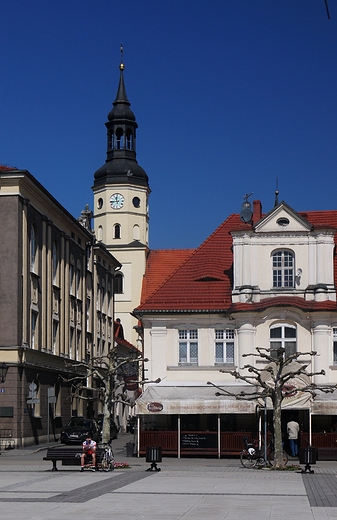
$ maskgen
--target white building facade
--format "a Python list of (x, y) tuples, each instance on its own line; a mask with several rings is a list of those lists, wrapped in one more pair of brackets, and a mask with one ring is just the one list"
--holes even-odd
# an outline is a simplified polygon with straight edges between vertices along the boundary
[[(316, 351), (316, 356), (303, 355), (298, 358), (299, 362), (310, 363), (308, 370), (315, 373), (324, 370), (326, 375), (313, 376), (313, 383), (331, 387), (337, 383), (337, 323), (336, 290), (337, 267), (335, 252), (337, 221), (337, 211), (298, 213), (284, 202), (278, 204), (267, 214), (263, 214), (260, 201), (254, 201), (251, 219), (243, 223), (239, 215), (232, 215), (161, 284), (134, 312), (144, 323), (144, 355), (150, 359), (147, 376), (151, 380), (161, 377), (160, 385), (150, 385), (136, 404), (140, 420), (139, 451), (143, 451), (146, 444), (159, 442), (167, 453), (182, 455), (193, 453), (207, 453), (219, 456), (239, 452), (242, 448), (242, 435), (254, 436), (258, 429), (258, 409), (253, 401), (239, 401), (232, 397), (215, 396), (215, 389), (207, 384), (208, 380), (232, 393), (242, 391), (242, 382), (235, 380), (229, 372), (239, 369), (248, 363), (260, 368), (266, 363), (260, 358), (243, 356), (256, 352), (256, 347), (275, 348), (284, 347), (286, 354)], [(310, 394), (293, 399), (285, 399), (282, 420), (284, 428), (291, 413), (300, 423), (302, 444), (311, 441), (317, 448), (335, 446), (337, 438), (332, 430), (337, 416), (337, 394), (324, 394), (318, 391), (316, 398), (311, 400)], [(272, 425), (272, 410), (268, 410), (268, 423)]]

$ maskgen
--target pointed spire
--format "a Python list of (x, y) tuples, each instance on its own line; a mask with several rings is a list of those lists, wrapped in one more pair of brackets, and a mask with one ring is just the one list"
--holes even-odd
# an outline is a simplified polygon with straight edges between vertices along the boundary
[(120, 71), (120, 75), (117, 93), (112, 110), (108, 113), (107, 132), (107, 154), (106, 163), (98, 170), (94, 173), (95, 185), (109, 183), (113, 184), (122, 183), (148, 186), (148, 176), (138, 163), (136, 159), (136, 130), (138, 127), (135, 116), (130, 107), (130, 103), (127, 98), (124, 80), (124, 72), (125, 68), (123, 60), (124, 49), (121, 45), (121, 59), (119, 67)]
[(120, 74), (119, 83), (115, 100), (113, 103), (113, 108), (108, 115), (108, 120), (112, 121), (116, 119), (122, 119), (127, 120), (134, 121), (136, 120), (135, 116), (130, 108), (130, 103), (127, 97), (125, 85), (124, 80), (124, 74), (125, 66), (123, 60), (124, 49), (121, 44), (121, 61), (119, 66)]

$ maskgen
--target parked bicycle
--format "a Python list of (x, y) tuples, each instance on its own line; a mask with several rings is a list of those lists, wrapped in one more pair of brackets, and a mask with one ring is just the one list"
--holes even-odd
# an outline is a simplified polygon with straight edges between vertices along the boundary
[(105, 444), (99, 446), (104, 448), (104, 452), (98, 464), (98, 468), (101, 469), (106, 472), (115, 470), (114, 469), (114, 455), (110, 444), (108, 443), (106, 444)]
[[(244, 448), (240, 455), (240, 460), (242, 465), (246, 468), (262, 467), (266, 465), (264, 453), (264, 449), (260, 450), (258, 447), (256, 442), (248, 443), (248, 438), (244, 436)], [(275, 453), (273, 444), (272, 440), (267, 446), (267, 464), (273, 466), (275, 457)], [(283, 450), (283, 462), (285, 466), (288, 461), (288, 457), (287, 453)]]

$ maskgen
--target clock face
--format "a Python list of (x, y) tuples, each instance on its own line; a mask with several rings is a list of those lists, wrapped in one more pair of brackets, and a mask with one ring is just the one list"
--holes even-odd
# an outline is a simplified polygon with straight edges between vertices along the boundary
[(110, 198), (110, 204), (112, 209), (120, 209), (123, 207), (124, 203), (124, 197), (123, 195), (119, 193), (114, 193)]

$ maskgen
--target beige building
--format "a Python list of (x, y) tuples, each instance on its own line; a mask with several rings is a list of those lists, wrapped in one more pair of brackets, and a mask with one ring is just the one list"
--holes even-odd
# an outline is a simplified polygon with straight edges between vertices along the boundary
[[(96, 356), (106, 354), (114, 341), (114, 317), (113, 284), (115, 271), (122, 266), (107, 250), (102, 243), (96, 241), (90, 225), (91, 212), (87, 207), (77, 222), (28, 171), (0, 167), (0, 213), (3, 224), (0, 243), (1, 266), (0, 271), (0, 362), (8, 366), (6, 381), (0, 385), (0, 402), (1, 440), (2, 446), (22, 446), (46, 441), (48, 431), (52, 440), (58, 439), (62, 427), (73, 415), (89, 417), (96, 416), (100, 409), (96, 402), (98, 382), (87, 375), (86, 364)], [(80, 375), (82, 382), (80, 390), (75, 388), (73, 378)]]

